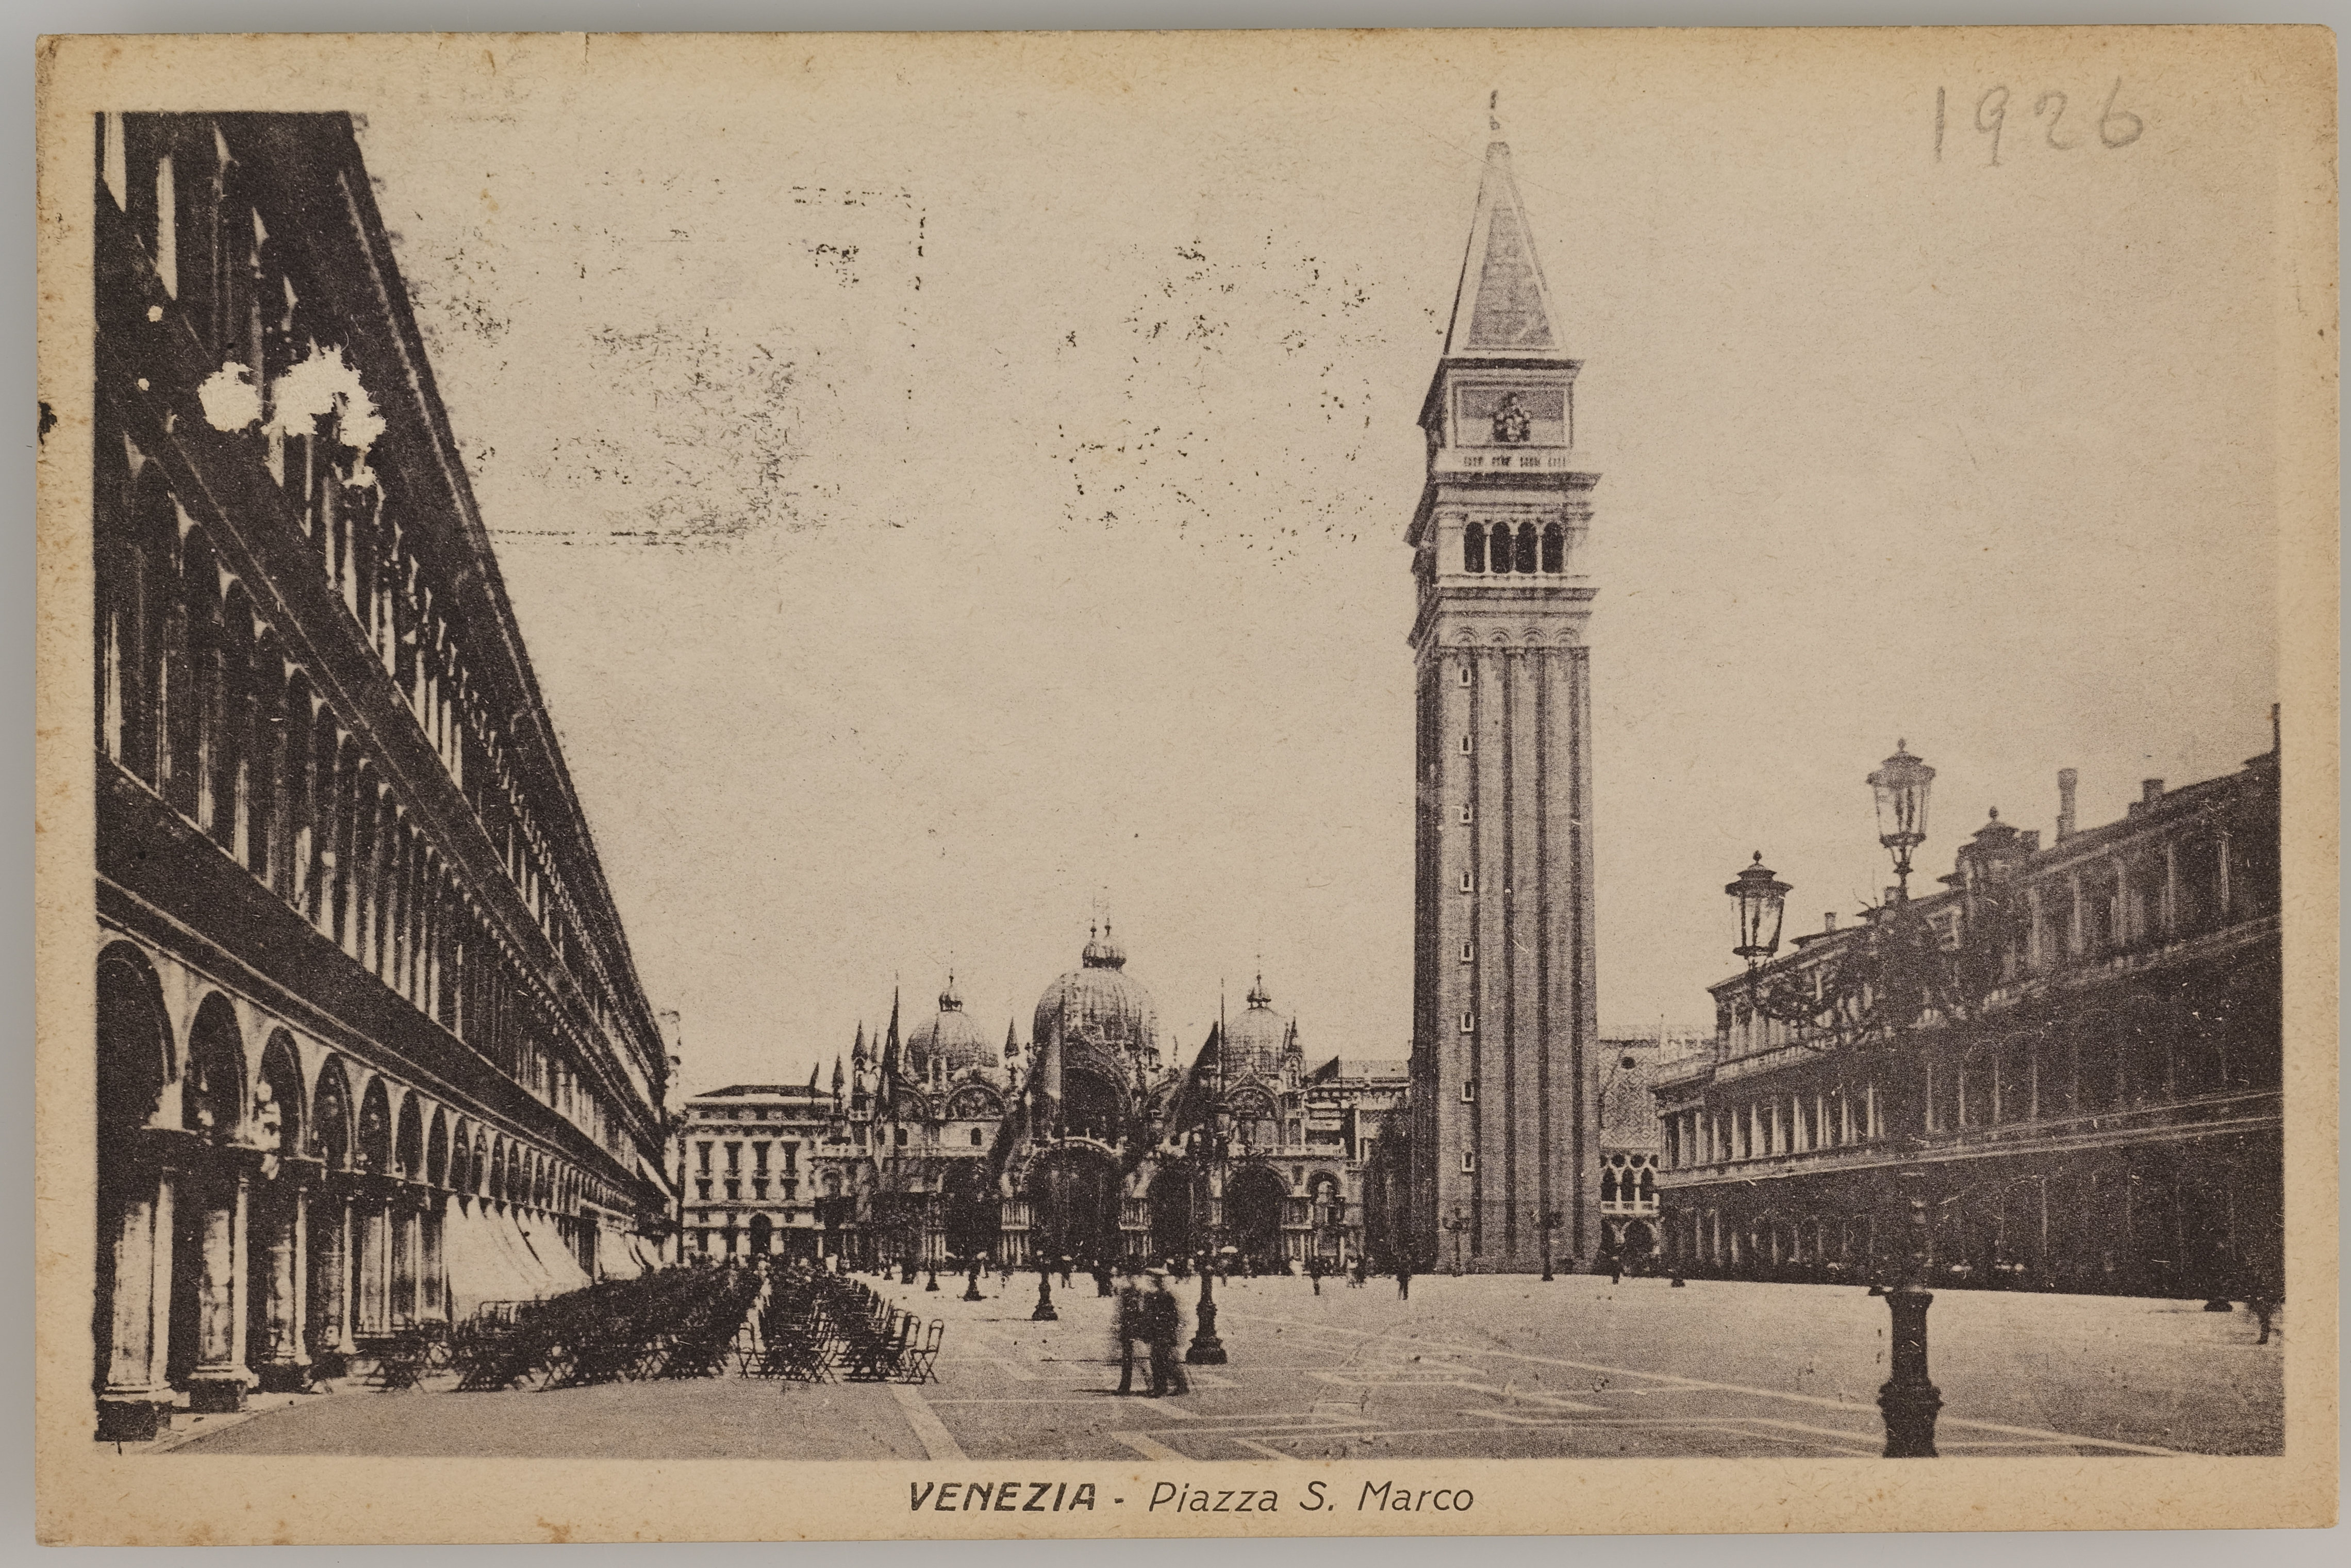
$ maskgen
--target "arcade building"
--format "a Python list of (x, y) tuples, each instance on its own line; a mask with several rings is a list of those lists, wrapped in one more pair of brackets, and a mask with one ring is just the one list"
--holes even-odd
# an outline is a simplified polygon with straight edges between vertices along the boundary
[(635, 967), (454, 442), (347, 115), (102, 114), (94, 134), (93, 668), (95, 1067), (92, 1092), (97, 1239), (90, 1365), (99, 1438), (144, 1441), (174, 1409), (235, 1410), (251, 1388), (298, 1391), (395, 1336), (466, 1315), (482, 1301), (549, 1295), (646, 1267), (670, 1224), (662, 1112), (670, 1057)]
[(1886, 909), (1795, 939), (1794, 950), (1712, 988), (1719, 1014), (1715, 1038), (1658, 1064), (1653, 1082), (1665, 1155), (1658, 1182), (1664, 1259), (1686, 1272), (1802, 1281), (1887, 1277), (1917, 1250), (1935, 1284), (2226, 1300), (2279, 1281), (2282, 1266), (2282, 1013), (2278, 757), (2274, 748), (2235, 772), (2176, 789), (2149, 779), (2121, 821), (2076, 831), (2074, 770), (2062, 771), (2053, 841), (1991, 815), (1959, 849), (1941, 891), (1912, 898), (1959, 981), (1917, 1022), (1852, 1034), (1772, 1016), (1758, 998), (1833, 988), (1837, 967), (1865, 949)]

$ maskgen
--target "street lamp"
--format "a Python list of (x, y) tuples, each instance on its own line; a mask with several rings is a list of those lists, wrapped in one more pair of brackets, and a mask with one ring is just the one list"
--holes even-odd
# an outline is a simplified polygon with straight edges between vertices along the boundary
[(1468, 1227), (1468, 1222), (1460, 1207), (1457, 1205), (1451, 1217), (1444, 1222), (1444, 1228), (1452, 1233), (1454, 1243), (1451, 1273), (1458, 1278), (1462, 1271), (1461, 1256), (1461, 1234)]
[(1907, 901), (1907, 885), (1911, 868), (1910, 852), (1926, 840), (1928, 798), (1936, 770), (1907, 751), (1907, 741), (1897, 739), (1897, 750), (1867, 778), (1875, 797), (1882, 845), (1891, 853), (1897, 880), (1896, 901)]
[[(1809, 975), (1766, 986), (1761, 970), (1779, 947), (1785, 898), (1792, 889), (1762, 864), (1761, 853), (1724, 889), (1739, 906), (1740, 939), (1733, 951), (1747, 966), (1750, 1002), (1762, 1017), (1821, 1028), (1861, 1033), (1876, 1027), (1898, 1031), (1936, 1006), (1957, 1007), (1960, 997), (1934, 933), (1908, 907), (1907, 886), (1914, 852), (1925, 840), (1933, 769), (1898, 741), (1896, 752), (1866, 777), (1876, 800), (1881, 845), (1891, 854), (1897, 881), (1892, 902), (1855, 946), (1824, 956)], [(1878, 1396), (1886, 1432), (1885, 1457), (1936, 1457), (1934, 1430), (1941, 1397), (1928, 1376), (1928, 1311), (1934, 1297), (1924, 1289), (1928, 1217), (1923, 1172), (1912, 1165), (1899, 1173), (1907, 1215), (1905, 1259), (1896, 1285), (1885, 1292), (1892, 1320), (1892, 1374)]]
[(1051, 1260), (1041, 1255), (1036, 1260), (1040, 1277), (1040, 1286), (1038, 1301), (1032, 1312), (1030, 1321), (1044, 1322), (1058, 1322), (1059, 1315), (1051, 1296), (1050, 1287)]
[(1778, 879), (1773, 872), (1763, 865), (1761, 852), (1755, 852), (1752, 863), (1725, 886), (1725, 893), (1738, 904), (1740, 940), (1732, 952), (1746, 962), (1750, 974), (1775, 954), (1780, 945), (1785, 900), (1792, 887)]
[(1229, 1151), (1228, 1137), (1229, 1114), (1220, 1103), (1212, 1113), (1213, 1126), (1193, 1130), (1188, 1146), (1196, 1167), (1196, 1176), (1206, 1196), (1206, 1202), (1193, 1208), (1194, 1251), (1199, 1262), (1200, 1284), (1195, 1338), (1185, 1354), (1187, 1364), (1221, 1365), (1228, 1364), (1227, 1353), (1216, 1332), (1217, 1312), (1213, 1291), (1217, 1259), (1215, 1248), (1217, 1227), (1207, 1225), (1207, 1247), (1201, 1246), (1199, 1234), (1207, 1204), (1215, 1202), (1216, 1193), (1211, 1176), (1212, 1167), (1220, 1166)]

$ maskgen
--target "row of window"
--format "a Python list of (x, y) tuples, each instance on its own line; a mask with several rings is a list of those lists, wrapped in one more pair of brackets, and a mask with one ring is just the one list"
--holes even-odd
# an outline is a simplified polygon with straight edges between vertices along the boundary
[[(400, 509), (396, 473), (346, 472), (336, 461), (344, 415), (322, 415), (322, 429), (266, 417), (267, 469), (297, 507), (323, 571), (507, 860), (510, 873), (569, 966), (584, 957), (575, 932), (583, 929), (529, 802), (514, 782), (501, 727), (490, 716), (505, 706), (472, 680)], [(166, 293), (178, 299), (185, 323), (226, 363), (249, 370), (257, 399), (274, 398), (278, 379), (298, 364), (338, 354), (338, 323), (317, 307), (295, 278), (308, 260), (291, 236), (272, 236), (246, 193), (248, 177), (218, 132), (172, 131), (166, 121), (107, 116), (101, 192), (122, 207)], [(193, 179), (174, 179), (174, 146), (179, 158), (211, 163)]]
[[(794, 1119), (788, 1107), (732, 1106), (690, 1106), (690, 1114), (702, 1121), (715, 1122), (730, 1120), (751, 1121), (787, 1121)], [(798, 1113), (800, 1119), (820, 1117), (826, 1113), (815, 1107), (802, 1107)]]
[[(723, 1197), (730, 1201), (741, 1198), (743, 1183), (739, 1179), (726, 1178), (717, 1184)], [(767, 1200), (770, 1195), (770, 1180), (764, 1176), (751, 1178), (752, 1197), (756, 1200)], [(714, 1182), (707, 1178), (697, 1178), (695, 1182), (695, 1196), (703, 1201), (713, 1197)], [(788, 1202), (796, 1198), (798, 1184), (794, 1179), (784, 1179), (778, 1185), (780, 1197)]]
[(1497, 522), (1490, 527), (1473, 521), (1465, 526), (1463, 537), (1463, 570), (1473, 573), (1559, 573), (1564, 570), (1565, 532), (1556, 521), (1539, 528), (1532, 522), (1520, 523), (1514, 530), (1508, 523)]
[(2152, 1007), (2101, 1028), (2074, 1028), (2047, 1038), (2026, 1035), (1988, 1044), (1953, 1059), (1924, 1058), (1898, 1094), (1872, 1085), (1771, 1097), (1734, 1110), (1689, 1111), (1666, 1118), (1669, 1163), (1684, 1166), (1836, 1147), (1896, 1132), (1933, 1134), (2097, 1115), (2216, 1095), (2275, 1088), (2281, 1075), (2276, 1033), (2253, 1023), (2232, 1023), (2232, 1009), (2225, 998), (2205, 998), (2194, 1006)]
[[(764, 1176), (768, 1172), (771, 1147), (778, 1147), (765, 1141), (750, 1144), (757, 1175)], [(726, 1172), (732, 1175), (740, 1171), (743, 1143), (728, 1142), (723, 1145)], [(714, 1149), (720, 1146), (707, 1141), (696, 1144), (699, 1174), (706, 1176), (711, 1173)], [(797, 1169), (798, 1143), (785, 1142), (780, 1145), (782, 1170), (789, 1173)]]
[[(302, 417), (267, 421), (266, 467), (293, 504), (319, 568), (506, 861), (507, 872), (565, 967), (582, 976), (582, 999), (608, 1038), (620, 1032), (611, 988), (531, 809), (515, 781), (494, 712), (507, 706), (475, 687), (399, 503), (396, 471), (369, 474), (340, 454), (337, 418), (368, 418), (349, 409), (304, 432)], [(217, 751), (218, 767), (195, 772), (185, 811), (245, 859), (235, 837), (253, 829), (236, 792), (263, 782), (237, 776), (271, 737), (261, 727), (311, 719), (290, 703), (246, 719), (253, 702), (266, 706), (285, 678), (281, 651), (207, 549), (186, 547), (198, 535), (160, 475), (134, 451), (111, 452), (100, 442), (99, 464), (121, 471), (119, 490), (100, 482), (100, 690), (96, 695), (102, 745), (142, 777), (159, 782), (152, 754), (170, 740), (172, 698), (193, 686), (193, 707), (214, 702), (205, 677), (216, 674), (223, 687), (215, 735), (182, 737), (196, 750)], [(256, 392), (266, 398), (287, 371), (340, 352), (319, 347), (342, 336), (337, 319), (306, 297), (308, 258), (293, 235), (271, 236), (250, 196), (250, 178), (214, 126), (162, 117), (108, 115), (102, 127), (99, 198), (121, 209), (185, 326), (224, 362), (250, 368)], [(181, 715), (183, 729), (205, 725), (202, 714)]]
[[(2224, 822), (2197, 824), (2136, 851), (2037, 880), (2010, 897), (2013, 912), (2001, 938), (2001, 981), (2005, 984), (2073, 962), (2096, 960), (2147, 945), (2168, 943), (2268, 914), (2277, 907), (2275, 831), (2265, 823), (2249, 822), (2238, 829)], [(1733, 995), (1718, 1009), (1733, 1055), (1740, 1055), (1795, 1041), (1802, 1027), (1767, 1018)], [(1958, 944), (1956, 904), (1933, 915), (1947, 946)]]
[[(465, 1041), (618, 1155), (624, 1154), (612, 1120), (571, 1066), (541, 1042), (565, 1038), (538, 978), (511, 955), (371, 758), (264, 626), (257, 631), (241, 583), (223, 580), (204, 528), (166, 523), (161, 556), (123, 537), (100, 509), (98, 745), (278, 897), (416, 1008)], [(165, 491), (165, 518), (178, 510)]]

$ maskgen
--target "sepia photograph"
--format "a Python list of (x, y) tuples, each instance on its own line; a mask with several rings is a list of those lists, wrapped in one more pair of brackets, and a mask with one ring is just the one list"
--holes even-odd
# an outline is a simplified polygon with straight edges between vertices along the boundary
[[(2335, 52), (2323, 28), (1882, 32), (52, 38), (42, 58), (40, 1344), (45, 1540), (547, 1540), (783, 1537), (2327, 1523), (2335, 1498)], [(1814, 1512), (1728, 1521), (1780, 1474), (1820, 1478)], [(1546, 1475), (1612, 1499), (1571, 1514)]]

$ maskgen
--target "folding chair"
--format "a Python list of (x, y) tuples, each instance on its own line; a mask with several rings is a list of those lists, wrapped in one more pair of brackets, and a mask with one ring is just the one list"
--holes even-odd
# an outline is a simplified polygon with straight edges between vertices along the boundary
[(935, 1380), (935, 1365), (944, 1336), (945, 1326), (944, 1320), (932, 1320), (925, 1337), (919, 1345), (910, 1343), (900, 1359), (895, 1381), (910, 1384), (920, 1384)]

